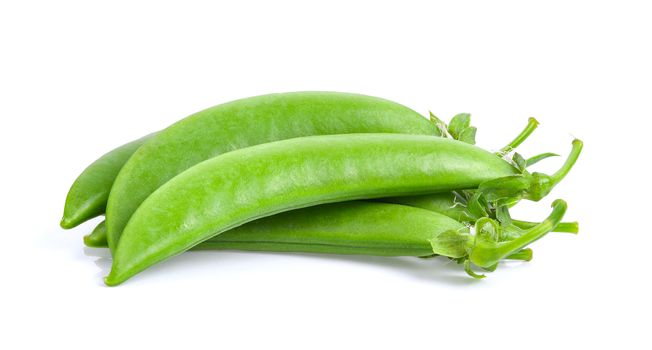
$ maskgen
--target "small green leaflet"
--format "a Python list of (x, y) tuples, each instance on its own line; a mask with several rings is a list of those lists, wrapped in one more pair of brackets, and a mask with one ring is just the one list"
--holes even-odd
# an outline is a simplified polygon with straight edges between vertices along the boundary
[(471, 236), (467, 233), (458, 232), (454, 230), (448, 230), (441, 233), (435, 237), (429, 240), (434, 254), (441, 255), (453, 258), (460, 258), (467, 255), (466, 249), (466, 245)]
[(526, 164), (528, 167), (538, 162), (547, 158), (559, 156), (558, 154), (552, 153), (544, 153), (537, 155), (527, 159)]
[(474, 145), (475, 143), (475, 138), (477, 130), (477, 128), (475, 127), (469, 127), (465, 129), (460, 133), (458, 140), (466, 143)]
[(527, 173), (527, 161), (518, 153), (514, 153), (513, 157), (512, 155), (512, 160), (518, 170), (523, 174)]
[(448, 130), (451, 135), (455, 139), (459, 140), (461, 135), (464, 130), (470, 127), (470, 113), (461, 113), (454, 116), (449, 123)]

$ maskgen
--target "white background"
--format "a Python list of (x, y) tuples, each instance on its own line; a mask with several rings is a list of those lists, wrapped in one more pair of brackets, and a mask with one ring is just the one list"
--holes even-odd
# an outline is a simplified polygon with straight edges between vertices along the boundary
[[(209, 2), (125, 1), (4, 1), (0, 3), (1, 237), (0, 348), (17, 349), (33, 346), (75, 349), (134, 348), (412, 348), (586, 348), (593, 346), (649, 349), (650, 288), (646, 285), (651, 241), (649, 229), (649, 141), (651, 84), (650, 11), (643, 1), (549, 1), (545, 2), (461, 1), (439, 6), (433, 2), (275, 1), (220, 5)], [(149, 270), (116, 289), (101, 285), (110, 264), (106, 251), (82, 248), (82, 238), (98, 221), (89, 222), (70, 232), (57, 228), (68, 186), (85, 166), (106, 151), (209, 106), (245, 96), (296, 90), (328, 90), (357, 92), (393, 99), (425, 114), (429, 110), (446, 119), (459, 111), (470, 111), (479, 130), (479, 145), (497, 150), (522, 128), (529, 116), (536, 116), (543, 125), (521, 150), (526, 156), (547, 150), (567, 155), (573, 135), (585, 140), (585, 152), (569, 177), (544, 201), (519, 207), (520, 216), (536, 219), (546, 216), (553, 198), (565, 198), (569, 204), (567, 219), (581, 221), (580, 235), (552, 234), (535, 244), (533, 262), (502, 266), (482, 282), (468, 278), (459, 266), (440, 260), (229, 252), (191, 252)], [(555, 158), (538, 168), (552, 172), (562, 161)]]

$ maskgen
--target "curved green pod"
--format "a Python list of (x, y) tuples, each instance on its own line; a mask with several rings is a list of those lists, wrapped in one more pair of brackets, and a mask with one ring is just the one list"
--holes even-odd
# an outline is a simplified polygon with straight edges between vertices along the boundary
[[(348, 217), (350, 222), (360, 218), (353, 214), (347, 216), (346, 210), (352, 207), (345, 202), (329, 205), (327, 210), (322, 211), (309, 208), (282, 213), (247, 224), (214, 237), (210, 240), (202, 243), (196, 247), (206, 250), (213, 248), (218, 249), (228, 249), (229, 244), (207, 244), (212, 241), (223, 242), (222, 236), (233, 237), (232, 231), (243, 232), (240, 228), (250, 230), (246, 227), (260, 227), (263, 225), (273, 225), (276, 236), (283, 236), (283, 227), (288, 235), (292, 236), (299, 232), (306, 232), (307, 228), (318, 227), (296, 222), (292, 214), (297, 213), (297, 220), (305, 220), (308, 212), (319, 222), (327, 226), (333, 211), (339, 211), (338, 216)], [(464, 222), (468, 221), (468, 215), (463, 207), (455, 205), (454, 194), (450, 192), (423, 195), (400, 197), (380, 198), (381, 202), (423, 209), (448, 217), (465, 226)], [(84, 237), (84, 244), (89, 247), (100, 248), (108, 247), (105, 221), (101, 221), (90, 234)], [(254, 243), (258, 241), (258, 237), (244, 246), (248, 250), (258, 250), (265, 251), (277, 245), (272, 244), (256, 247)], [(378, 215), (376, 224), (382, 225), (386, 219)], [(374, 206), (366, 206), (365, 211), (369, 217)], [(308, 248), (301, 248), (303, 252), (313, 251)], [(398, 218), (387, 218), (389, 223)], [(327, 227), (319, 228), (325, 231), (331, 230)], [(379, 210), (386, 206), (378, 206)], [(411, 220), (406, 217), (405, 222)], [(310, 232), (304, 234), (311, 236)], [(537, 223), (531, 223), (532, 227)], [(262, 229), (256, 228), (257, 232)], [(278, 240), (286, 239), (282, 237)], [(277, 249), (270, 249), (276, 251)]]
[(151, 135), (146, 136), (123, 145), (105, 154), (87, 167), (77, 178), (69, 190), (66, 199), (63, 216), (59, 226), (65, 229), (70, 229), (88, 220), (104, 213), (111, 188), (118, 174), (126, 162), (139, 147), (149, 139)]
[(475, 188), (486, 181), (515, 174), (516, 168), (493, 154), (477, 147), (458, 141), (431, 136), (388, 134), (358, 134), (304, 137), (269, 143), (233, 151), (203, 162), (177, 176), (149, 196), (132, 216), (114, 253), (113, 267), (105, 282), (109, 285), (116, 285), (152, 265), (187, 250), (213, 236), (253, 220), (286, 211), (320, 204), (358, 199), (443, 192), (458, 189)]
[(108, 246), (106, 238), (106, 228), (105, 221), (102, 221), (95, 227), (91, 233), (83, 237), (84, 244), (88, 247), (99, 248), (103, 248)]
[(329, 92), (298, 92), (294, 93), (273, 94), (243, 99), (210, 108), (182, 120), (163, 130), (136, 151), (120, 172), (114, 183), (107, 205), (107, 218), (108, 240), (111, 250), (115, 249), (121, 233), (134, 212), (149, 195), (179, 173), (202, 161), (230, 151), (254, 145), (297, 137), (314, 135), (364, 133), (392, 133), (438, 135), (435, 126), (418, 113), (402, 105), (383, 99), (361, 95)]
[(443, 215), (426, 210), (396, 204), (356, 201), (320, 205), (282, 213), (257, 220), (227, 231), (197, 245), (192, 249), (224, 249), (345, 254), (360, 254), (386, 256), (426, 256), (434, 254), (430, 240), (447, 230), (465, 232), (469, 229), (463, 224)]
[[(435, 194), (412, 196), (384, 198), (378, 200), (381, 202), (406, 206), (423, 209), (448, 217), (465, 225), (470, 224), (469, 219), (470, 217), (466, 210), (457, 204), (454, 199), (454, 194), (450, 192), (444, 192)], [(287, 227), (286, 232), (292, 235), (296, 226), (292, 224), (294, 212), (299, 213), (300, 217), (306, 217), (300, 211), (307, 210), (312, 207), (278, 214), (273, 217), (282, 215), (282, 219), (274, 219), (264, 218), (242, 226), (243, 227), (253, 225), (259, 221), (263, 221), (267, 224), (274, 223), (275, 227), (279, 227), (277, 234), (282, 236), (281, 227)], [(100, 248), (108, 247), (105, 222), (101, 221), (90, 234), (84, 237), (84, 244), (89, 247)], [(314, 252), (311, 248), (305, 248), (297, 246), (292, 247), (302, 250), (279, 250), (276, 244), (267, 243), (263, 246), (257, 246), (257, 241), (253, 240), (244, 244), (238, 243), (239, 249), (263, 251), (291, 251)], [(229, 244), (208, 244), (212, 241), (221, 241), (223, 236), (234, 230), (231, 230), (214, 237), (193, 248), (206, 250), (213, 249), (228, 249)], [(579, 226), (577, 222), (562, 222), (553, 228), (553, 232), (579, 233)], [(512, 220), (513, 224), (522, 229), (528, 229), (540, 224), (535, 222), (516, 220)], [(342, 215), (346, 215), (346, 202), (342, 202), (343, 206), (340, 211)], [(322, 212), (314, 211), (315, 216), (320, 216)], [(380, 218), (378, 224), (383, 225), (384, 219)], [(321, 220), (325, 225), (329, 220)], [(338, 204), (331, 204), (334, 208)], [(356, 216), (351, 220), (357, 220)], [(285, 224), (283, 220), (289, 220)]]

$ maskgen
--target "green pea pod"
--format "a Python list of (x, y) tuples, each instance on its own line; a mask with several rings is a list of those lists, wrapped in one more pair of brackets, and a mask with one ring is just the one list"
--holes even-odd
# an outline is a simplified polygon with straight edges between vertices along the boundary
[(88, 220), (104, 213), (111, 188), (117, 175), (123, 166), (136, 150), (151, 137), (151, 134), (140, 139), (130, 142), (107, 153), (88, 166), (78, 177), (73, 184), (68, 192), (64, 208), (64, 213), (60, 224), (61, 228), (70, 229)]
[[(411, 196), (383, 198), (379, 200), (384, 202), (402, 204), (414, 207), (421, 208), (443, 214), (455, 220), (470, 224), (475, 220), (466, 207), (466, 198), (455, 192), (445, 192), (434, 194)], [(85, 244), (90, 247), (108, 247), (105, 222), (101, 222), (93, 231), (92, 233), (84, 237)], [(537, 126), (538, 122), (534, 118), (530, 118), (527, 125), (515, 139), (515, 140), (502, 149), (513, 150), (528, 137)], [(577, 222), (564, 222), (556, 226), (553, 231), (557, 232), (578, 233), (579, 228)], [(539, 223), (517, 220), (512, 220), (513, 224), (522, 229), (530, 229)], [(445, 124), (431, 114), (431, 119), (433, 119), (436, 126), (446, 128)], [(547, 153), (537, 158), (546, 158), (553, 153)], [(528, 166), (530, 162), (528, 159)]]
[(436, 135), (435, 126), (416, 112), (406, 107), (387, 100), (362, 95), (326, 92), (299, 92), (295, 93), (275, 94), (243, 99), (210, 108), (180, 121), (160, 132), (136, 151), (120, 172), (114, 183), (107, 205), (107, 238), (112, 251), (116, 248), (121, 233), (134, 212), (148, 196), (176, 175), (198, 163), (224, 153), (249, 146), (296, 137), (315, 135), (361, 133), (394, 133)]
[[(315, 206), (282, 213), (254, 221), (217, 235), (195, 246), (192, 250), (223, 250), (228, 249), (254, 251), (300, 252), (342, 254), (358, 254), (388, 256), (412, 256), (421, 257), (430, 256), (434, 253), (433, 246), (442, 246), (446, 243), (442, 240), (444, 232), (469, 233), (467, 226), (442, 214), (419, 208), (396, 204), (360, 201), (352, 201)], [(512, 254), (504, 255), (504, 259), (530, 260), (532, 255), (531, 250), (521, 249)]]
[[(468, 224), (470, 217), (463, 207), (456, 203), (454, 198), (454, 194), (449, 192), (435, 194), (414, 196), (383, 198), (379, 200), (385, 203), (400, 204), (411, 207), (423, 209), (445, 216), (462, 223)], [(108, 247), (105, 222), (101, 221), (90, 234), (84, 237), (85, 246), (97, 248), (104, 248)], [(297, 213), (301, 218), (305, 215), (298, 213), (302, 210), (298, 210), (280, 214), (284, 219), (289, 221), (283, 225), (281, 219), (277, 220), (269, 220), (265, 218), (243, 226), (251, 225), (259, 221), (263, 221), (267, 223), (272, 222), (279, 227), (279, 231), (278, 235), (281, 235), (280, 230), (281, 225), (287, 228), (286, 232), (291, 235), (295, 234), (293, 222), (292, 213)], [(578, 233), (579, 227), (577, 222), (561, 222), (554, 228), (554, 232)], [(513, 224), (522, 229), (528, 229), (534, 227), (540, 223), (518, 220), (512, 220)], [(204, 245), (204, 243), (214, 240), (220, 241), (221, 237), (233, 230), (230, 230), (209, 240), (197, 246), (203, 249), (219, 248), (219, 246), (212, 245)], [(255, 248), (257, 240), (252, 240), (248, 246), (252, 246), (244, 250), (267, 250), (263, 248)], [(328, 220), (322, 219), (320, 212), (314, 212), (317, 219), (322, 222), (328, 222)], [(343, 205), (340, 211), (345, 216), (347, 206)], [(380, 219), (377, 223), (382, 224), (384, 220)], [(357, 221), (357, 216), (353, 216)], [(336, 207), (335, 203), (331, 206)], [(408, 221), (407, 217), (404, 221)]]
[(174, 178), (149, 196), (142, 204), (130, 220), (114, 253), (112, 270), (105, 282), (109, 285), (116, 285), (150, 266), (189, 249), (215, 235), (253, 220), (286, 211), (321, 204), (359, 199), (444, 192), (459, 189), (475, 188), (486, 181), (515, 174), (516, 169), (507, 162), (480, 148), (458, 141), (431, 136), (387, 134), (355, 134), (305, 137), (273, 142), (229, 152), (201, 163)]
[[(335, 254), (358, 254), (384, 256), (405, 256), (428, 257), (433, 255), (433, 246), (440, 246), (446, 244), (441, 238), (445, 231), (468, 233), (468, 227), (444, 215), (426, 210), (397, 204), (357, 201), (326, 204), (278, 214), (251, 222), (216, 236), (195, 246), (191, 250), (233, 250), (322, 253)], [(505, 258), (529, 261), (532, 255), (531, 249), (524, 249)], [(98, 229), (102, 230), (104, 226), (99, 224)]]
[(430, 239), (447, 230), (468, 231), (466, 226), (443, 215), (418, 208), (394, 204), (356, 201), (315, 206), (278, 214), (257, 220), (225, 232), (199, 244), (193, 249), (223, 249), (346, 254), (359, 254), (389, 256), (425, 256), (433, 254)]
[[(461, 194), (456, 191), (423, 195), (382, 198), (378, 200), (390, 203), (402, 204), (418, 208), (421, 208), (442, 214), (458, 221), (463, 222), (467, 225), (471, 225), (476, 220), (467, 208), (467, 199)], [(103, 221), (94, 229), (92, 233), (84, 237), (85, 244), (90, 247), (108, 247), (105, 222)], [(530, 118), (527, 125), (515, 139), (503, 149), (508, 150), (513, 150), (525, 140), (533, 131), (537, 127), (538, 123), (535, 118)], [(578, 222), (562, 222), (554, 227), (554, 232), (578, 233), (579, 227)], [(540, 223), (512, 219), (511, 223), (521, 229), (529, 229), (534, 227)], [(439, 120), (431, 113), (431, 118), (437, 127), (447, 127)], [(549, 157), (553, 153), (547, 153), (532, 158), (538, 160)], [(532, 252), (523, 251), (518, 253), (527, 255)], [(530, 165), (530, 159), (527, 164)], [(255, 245), (254, 241), (251, 245)]]
[(97, 248), (101, 248), (109, 246), (106, 240), (106, 226), (104, 220), (97, 225), (89, 235), (84, 236), (84, 244), (89, 247)]
[[(72, 228), (96, 216), (104, 214), (109, 192), (120, 170), (135, 151), (153, 135), (149, 135), (119, 147), (109, 152), (88, 167), (76, 180), (69, 192), (65, 206), (61, 226), (67, 229)], [(505, 149), (513, 149), (528, 136), (538, 124), (534, 118), (530, 118), (528, 125), (524, 131), (517, 137), (518, 143), (512, 142)], [(106, 238), (106, 233), (102, 233), (102, 241), (94, 241), (91, 243), (103, 245)], [(397, 118), (402, 118), (402, 114), (397, 114)], [(460, 213), (449, 212), (456, 215)], [(414, 119), (410, 114), (409, 119)], [(401, 134), (404, 130), (398, 130)], [(86, 237), (91, 238), (92, 234)], [(435, 134), (439, 131), (435, 129)]]

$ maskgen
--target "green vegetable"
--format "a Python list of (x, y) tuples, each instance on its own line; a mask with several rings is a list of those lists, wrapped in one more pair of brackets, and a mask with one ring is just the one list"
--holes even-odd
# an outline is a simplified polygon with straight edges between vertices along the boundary
[[(390, 203), (396, 203), (409, 205), (422, 208), (441, 213), (459, 221), (468, 222), (472, 221), (465, 207), (459, 199), (460, 194), (452, 192), (437, 194), (418, 196), (388, 198), (383, 201)], [(94, 229), (92, 233), (84, 237), (85, 244), (90, 247), (106, 247), (108, 243), (105, 222), (103, 221)], [(539, 124), (534, 118), (530, 118), (526, 128), (514, 139), (520, 142), (514, 141), (502, 149), (512, 149), (516, 147), (529, 136)], [(461, 130), (460, 134), (470, 134), (469, 129), (475, 134), (475, 128), (470, 126), (470, 114), (458, 114), (451, 120), (451, 125), (458, 123), (460, 119), (465, 119), (463, 127), (457, 126), (456, 128)], [(431, 113), (431, 119), (437, 128), (437, 134), (445, 137), (458, 132), (449, 131), (449, 126)], [(119, 159), (128, 160), (123, 154), (126, 147), (122, 146), (106, 154), (103, 158), (110, 158), (119, 166)], [(86, 187), (87, 193), (77, 191), (78, 194), (83, 195), (87, 198), (91, 198), (96, 193), (109, 190), (109, 188), (95, 187)], [(577, 232), (577, 223), (568, 224), (562, 223), (554, 230), (564, 232)], [(78, 178), (82, 179), (93, 175), (94, 172), (85, 172)], [(133, 144), (144, 143), (150, 135), (149, 136), (133, 142)], [(522, 222), (528, 227), (534, 226), (536, 223)], [(474, 144), (474, 140), (468, 140), (464, 142)], [(134, 153), (137, 148), (131, 147)], [(113, 172), (117, 175), (117, 171)]]
[(303, 136), (331, 134), (365, 133), (369, 132), (417, 134), (432, 135), (436, 133), (434, 125), (417, 113), (401, 105), (385, 100), (361, 95), (321, 92), (303, 92), (260, 96), (236, 101), (210, 108), (180, 121), (155, 135), (152, 139), (138, 149), (124, 166), (115, 181), (108, 200), (106, 218), (109, 245), (114, 251), (124, 228), (134, 212), (149, 195), (179, 173), (202, 161), (233, 150), (268, 142)]
[[(469, 230), (466, 226), (443, 215), (426, 210), (396, 204), (353, 201), (315, 206), (282, 213), (254, 221), (225, 232), (199, 244), (192, 249), (200, 250), (229, 249), (255, 251), (304, 252), (342, 254), (359, 254), (389, 256), (411, 256), (424, 257), (433, 255), (433, 246), (445, 245), (445, 241), (435, 241), (445, 232), (467, 234)], [(508, 256), (509, 259), (529, 260), (532, 252), (528, 249)]]
[(443, 215), (421, 209), (394, 204), (353, 201), (320, 205), (282, 213), (251, 222), (218, 235), (196, 246), (197, 249), (222, 249), (261, 250), (347, 254), (359, 254), (393, 256), (425, 256), (433, 254), (429, 240), (443, 232), (449, 230), (468, 232), (468, 227)]
[[(110, 151), (88, 167), (76, 180), (69, 192), (64, 211), (64, 216), (61, 222), (63, 228), (72, 228), (87, 220), (99, 215), (104, 214), (109, 193), (114, 181), (120, 170), (135, 151), (154, 135), (151, 134)], [(462, 141), (473, 144), (476, 129), (470, 125), (470, 114), (464, 113), (456, 115), (452, 120), (450, 127), (431, 113), (431, 120), (436, 124), (436, 134), (444, 136), (455, 135), (451, 138), (459, 139), (459, 136), (463, 137)], [(539, 124), (534, 118), (530, 118), (527, 126), (512, 143), (502, 149), (510, 150), (515, 148), (530, 135)], [(528, 159), (528, 166), (540, 160), (555, 155), (550, 152)], [(93, 241), (94, 246), (103, 246), (106, 239), (106, 234), (103, 230), (99, 241)], [(396, 118), (401, 118), (400, 113)], [(408, 119), (413, 119), (411, 114)], [(91, 235), (86, 239), (92, 239)], [(473, 138), (469, 138), (472, 134)]]
[[(326, 204), (278, 214), (248, 223), (211, 238), (192, 248), (194, 250), (236, 250), (259, 251), (297, 252), (344, 254), (360, 254), (384, 256), (411, 256), (424, 257), (433, 255), (433, 246), (445, 245), (442, 235), (445, 231), (453, 231), (448, 234), (468, 233), (468, 227), (443, 215), (422, 209), (395, 204), (357, 201), (346, 202)], [(506, 257), (509, 259), (530, 260), (532, 250), (524, 249)], [(103, 232), (101, 224), (95, 232)], [(432, 243), (438, 239), (442, 241)]]
[[(160, 133), (132, 142), (102, 156), (80, 175), (69, 191), (61, 226), (68, 229), (103, 212), (108, 205), (108, 221), (100, 223), (84, 240), (86, 246), (101, 247), (112, 241), (115, 260), (106, 284), (116, 285), (157, 262), (188, 249), (238, 249), (353, 254), (430, 256), (443, 255), (464, 264), (466, 272), (477, 279), (485, 276), (473, 271), (472, 265), (491, 272), (502, 259), (530, 260), (533, 252), (525, 246), (552, 231), (578, 233), (578, 223), (561, 223), (567, 205), (561, 199), (553, 202), (553, 213), (542, 223), (513, 220), (508, 209), (522, 199), (541, 200), (569, 172), (581, 152), (582, 142), (575, 139), (571, 154), (562, 168), (552, 176), (527, 171), (527, 167), (556, 154), (543, 153), (527, 159), (512, 151), (536, 129), (538, 122), (531, 117), (525, 130), (498, 152), (494, 163), (472, 151), (455, 152), (456, 141), (441, 141), (436, 151), (430, 143), (418, 151), (414, 144), (433, 137), (379, 134), (320, 137), (273, 142), (302, 136), (383, 132), (387, 133), (436, 135), (474, 145), (477, 129), (470, 124), (470, 113), (457, 114), (448, 125), (431, 113), (429, 123), (415, 112), (388, 101), (360, 95), (315, 92), (268, 95), (236, 101), (208, 109), (183, 120)], [(364, 198), (375, 199), (389, 203), (373, 202), (336, 202)], [(229, 156), (224, 153), (267, 142), (271, 144), (238, 151)], [(143, 147), (150, 138), (157, 141)], [(123, 229), (126, 236), (118, 243)]]
[(80, 174), (71, 187), (68, 193), (65, 204), (63, 217), (60, 224), (61, 228), (70, 229), (88, 220), (104, 213), (111, 188), (117, 175), (125, 163), (140, 146), (149, 139), (151, 134), (140, 139), (131, 142), (117, 148), (105, 154), (90, 165)]
[[(398, 204), (427, 210), (445, 216), (462, 223), (472, 224), (473, 220), (465, 209), (452, 192), (434, 194), (384, 198), (379, 199), (380, 202)], [(275, 228), (275, 235), (281, 236), (285, 234), (290, 236), (299, 235), (310, 235), (312, 231), (305, 233), (304, 225), (297, 225), (293, 216), (295, 212), (301, 219), (307, 215), (299, 212), (304, 211), (310, 212), (315, 222), (324, 223), (325, 227), (311, 226), (311, 230), (330, 230), (328, 226), (329, 219), (323, 216), (325, 212), (317, 210), (311, 210), (307, 208), (271, 216), (281, 218), (277, 219), (264, 218), (244, 225), (239, 228), (253, 227), (273, 223)], [(84, 237), (84, 242), (88, 247), (102, 248), (107, 247), (105, 222), (101, 221), (91, 233)], [(200, 244), (194, 248), (210, 249), (214, 247), (221, 250), (222, 245), (212, 245), (204, 243), (212, 241), (224, 241), (224, 236), (231, 237), (234, 230), (240, 232), (244, 231), (237, 228), (214, 237)], [(577, 222), (561, 222), (554, 228), (554, 232), (578, 233), (579, 228)], [(329, 204), (329, 212), (337, 210), (341, 216), (347, 215), (347, 202)], [(530, 229), (539, 223), (526, 221), (512, 220), (513, 224), (522, 229)], [(252, 239), (247, 250), (268, 250), (262, 247), (256, 247), (257, 239)], [(380, 216), (376, 222), (382, 226), (386, 220), (391, 221)], [(359, 216), (350, 214), (352, 225), (358, 220)], [(402, 218), (402, 222), (408, 222), (410, 218)], [(370, 206), (368, 212), (374, 209)], [(289, 221), (284, 224), (283, 220)], [(343, 205), (339, 209), (338, 205)]]
[(89, 235), (84, 236), (84, 244), (89, 247), (99, 248), (108, 246), (106, 239), (106, 226), (104, 220), (97, 225)]
[[(429, 257), (436, 253), (465, 262), (476, 244), (477, 238), (468, 234), (467, 226), (441, 214), (424, 209), (396, 204), (352, 201), (314, 206), (278, 214), (253, 221), (213, 237), (195, 246), (191, 250), (232, 250), (377, 255), (382, 256), (408, 256)], [(559, 231), (560, 212), (543, 223), (531, 223), (530, 228), (537, 227), (537, 231), (526, 236), (527, 230), (511, 237), (504, 233), (500, 245), (490, 242), (482, 244), (483, 253), (476, 251), (473, 256), (475, 263), (481, 263), (488, 256), (497, 254), (503, 257), (497, 260), (493, 255), (491, 263), (484, 269), (489, 270), (501, 259), (532, 260), (532, 251), (523, 247), (540, 237), (552, 227)], [(91, 235), (100, 237), (106, 233), (101, 222)], [(485, 277), (469, 270), (470, 275), (480, 278)], [(84, 240), (87, 244), (95, 239)]]
[(367, 198), (432, 193), (476, 187), (486, 181), (515, 174), (514, 167), (489, 152), (462, 142), (437, 137), (389, 134), (359, 134), (304, 137), (264, 144), (227, 153), (199, 164), (171, 180), (146, 199), (130, 220), (115, 251), (112, 271), (106, 279), (107, 285), (116, 285), (152, 265), (184, 251), (215, 235), (253, 220), (285, 211), (325, 203)]

